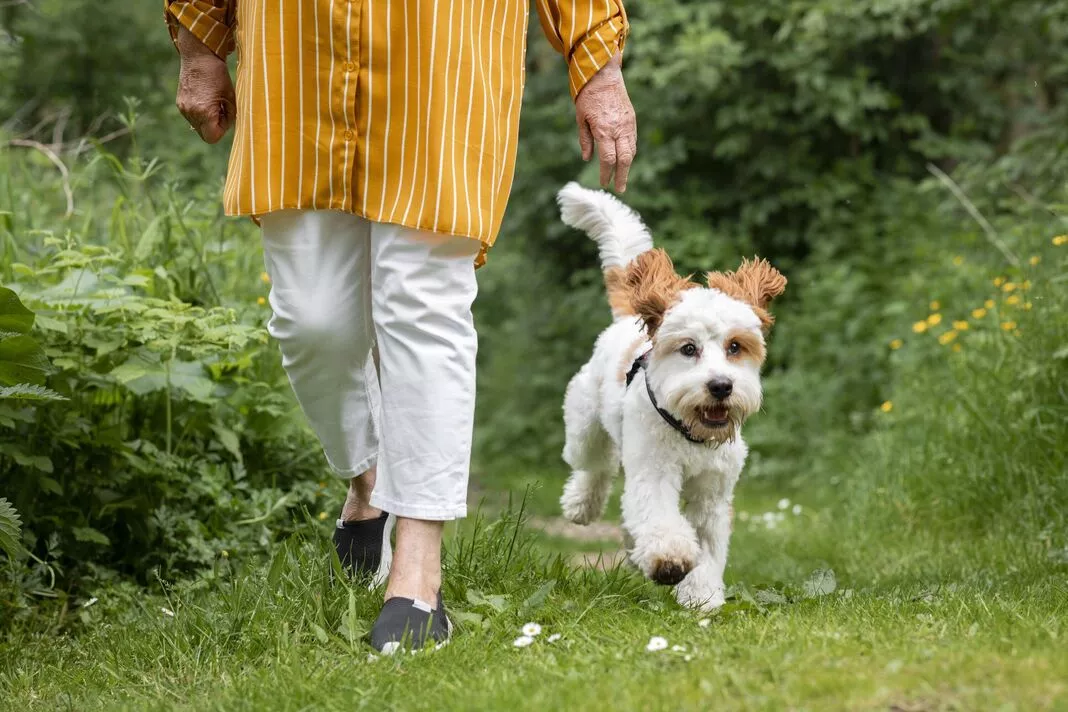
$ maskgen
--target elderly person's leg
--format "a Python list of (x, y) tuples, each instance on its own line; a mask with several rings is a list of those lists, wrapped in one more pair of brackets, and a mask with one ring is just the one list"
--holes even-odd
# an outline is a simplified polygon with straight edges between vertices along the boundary
[(380, 357), (380, 376), (382, 396), (380, 458), (371, 505), (398, 516), (396, 552), (385, 597), (411, 599), (436, 608), (441, 581), (440, 560), (442, 522), (465, 516), (474, 414), (476, 339), (471, 309), (477, 291), (474, 270), (479, 243), (468, 238), (447, 236), (392, 225), (372, 224), (372, 308)]
[(270, 304), (274, 312), (267, 329), (280, 343), (284, 366), (300, 405), (322, 445), (327, 459), (335, 474), (349, 480), (349, 493), (334, 536), (343, 564), (366, 571), (388, 566), (388, 544), (382, 512), (368, 503), (374, 485), (378, 446), (374, 421), (380, 393), (371, 354), (374, 337), (370, 298), (370, 225), (366, 220), (340, 212), (287, 210), (268, 214), (262, 218), (265, 264), (271, 280)]
[(381, 510), (373, 507), (369, 503), (376, 479), (376, 467), (372, 467), (361, 475), (350, 479), (347, 495), (342, 508), (340, 520), (348, 522), (373, 519), (381, 515)]

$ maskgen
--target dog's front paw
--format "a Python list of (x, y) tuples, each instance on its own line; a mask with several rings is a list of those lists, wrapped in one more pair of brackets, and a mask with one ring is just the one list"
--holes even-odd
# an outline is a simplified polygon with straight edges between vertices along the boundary
[(710, 612), (722, 606), (725, 602), (723, 582), (710, 575), (705, 566), (698, 566), (683, 580), (679, 583), (675, 590), (676, 601), (682, 606), (707, 612)]
[(694, 567), (699, 551), (699, 546), (695, 535), (678, 532), (665, 532), (661, 531), (635, 536), (635, 544), (630, 557), (646, 577), (661, 585), (675, 585), (683, 581)]

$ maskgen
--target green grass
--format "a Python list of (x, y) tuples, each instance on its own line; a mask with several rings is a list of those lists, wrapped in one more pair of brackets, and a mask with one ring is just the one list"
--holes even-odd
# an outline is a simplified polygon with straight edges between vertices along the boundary
[[(56, 638), (46, 630), (16, 632), (1, 648), (0, 698), (7, 709), (187, 709), (191, 710), (414, 709), (969, 709), (1068, 709), (1068, 656), (1063, 655), (1068, 597), (1064, 567), (1054, 567), (1034, 548), (989, 540), (964, 549), (945, 545), (940, 556), (957, 560), (943, 576), (873, 581), (870, 570), (844, 562), (862, 562), (869, 552), (847, 539), (839, 542), (836, 590), (809, 598), (801, 589), (809, 566), (825, 563), (820, 547), (805, 546), (806, 529), (816, 528), (814, 543), (833, 534), (820, 512), (789, 518), (776, 529), (740, 527), (729, 572), (735, 598), (703, 628), (698, 623), (704, 616), (677, 608), (669, 593), (623, 568), (607, 572), (572, 571), (531, 541), (509, 517), (450, 541), (446, 593), (460, 628), (450, 644), (438, 651), (372, 661), (362, 637), (378, 609), (379, 594), (330, 579), (327, 539), (289, 543), (269, 564), (233, 571), (223, 559), (213, 579), (171, 589), (166, 596), (102, 591), (96, 605), (67, 615), (82, 617), (80, 633)], [(519, 650), (511, 644), (527, 621), (538, 621), (544, 630), (533, 645)], [(881, 554), (906, 568), (909, 549), (925, 544), (901, 539)], [(686, 651), (646, 651), (651, 636), (661, 636)]]

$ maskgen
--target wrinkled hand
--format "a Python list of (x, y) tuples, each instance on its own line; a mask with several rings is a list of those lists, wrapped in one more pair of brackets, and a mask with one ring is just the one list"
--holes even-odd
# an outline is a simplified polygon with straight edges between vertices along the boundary
[(618, 52), (582, 89), (576, 99), (576, 115), (583, 160), (592, 158), (595, 141), (598, 152), (600, 165), (600, 182), (603, 187), (608, 187), (615, 173), (615, 190), (621, 192), (625, 191), (630, 167), (636, 151), (636, 117), (623, 80), (620, 56)]
[(180, 27), (176, 41), (181, 63), (176, 103), (180, 112), (203, 140), (211, 145), (218, 142), (230, 128), (236, 112), (234, 87), (225, 61), (221, 59), (184, 27)]

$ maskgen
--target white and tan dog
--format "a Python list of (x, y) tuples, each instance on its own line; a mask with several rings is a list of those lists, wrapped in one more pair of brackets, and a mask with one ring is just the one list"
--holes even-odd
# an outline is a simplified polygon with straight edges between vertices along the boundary
[(614, 474), (623, 466), (622, 515), (631, 560), (646, 576), (659, 583), (676, 586), (676, 598), (681, 604), (710, 610), (724, 604), (723, 577), (730, 535), (732, 494), (748, 453), (740, 427), (762, 404), (760, 368), (765, 356), (765, 336), (773, 321), (766, 308), (770, 300), (784, 291), (787, 279), (764, 260), (744, 261), (735, 273), (709, 272), (705, 287), (677, 274), (665, 251), (653, 248), (651, 235), (635, 213), (609, 194), (570, 183), (558, 195), (563, 222), (586, 232), (597, 242), (614, 322), (598, 337), (592, 357), (570, 381), (565, 398), (566, 443), (563, 456), (573, 471), (560, 500), (566, 518), (585, 525), (602, 515)]

